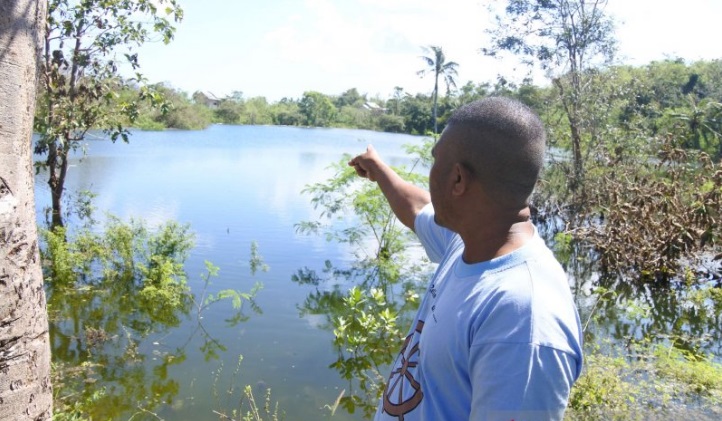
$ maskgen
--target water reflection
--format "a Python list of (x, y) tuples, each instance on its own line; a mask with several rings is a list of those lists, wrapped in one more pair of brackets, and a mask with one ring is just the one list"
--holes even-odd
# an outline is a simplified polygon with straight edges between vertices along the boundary
[(575, 242), (567, 242), (563, 235), (564, 226), (560, 223), (561, 219), (550, 216), (536, 215), (536, 223), (540, 233), (553, 248), (557, 257), (569, 275), (571, 281), (570, 285), (579, 309), (585, 333), (585, 341), (589, 344), (614, 348), (606, 350), (611, 354), (627, 355), (632, 344), (639, 343), (662, 342), (688, 352), (692, 355), (710, 357), (717, 361), (722, 361), (722, 290), (712, 283), (688, 285), (679, 280), (668, 286), (656, 286), (617, 276), (600, 276), (595, 252)]
[[(181, 386), (179, 380), (169, 375), (172, 366), (176, 366), (186, 361), (186, 349), (196, 336), (200, 336), (200, 349), (206, 360), (217, 359), (226, 348), (217, 338), (212, 336), (203, 324), (203, 315), (208, 308), (224, 300), (231, 301), (235, 310), (225, 321), (232, 327), (248, 319), (243, 304), (247, 304), (255, 313), (261, 313), (254, 300), (258, 287), (247, 293), (227, 288), (214, 295), (207, 292), (212, 278), (217, 275), (218, 268), (207, 262), (203, 288), (194, 295), (187, 286), (183, 264), (193, 243), (187, 226), (169, 223), (152, 232), (142, 223), (133, 221), (126, 223), (112, 217), (100, 233), (92, 224), (69, 235), (64, 228), (53, 231), (43, 231), (44, 246), (42, 250), (47, 288), (51, 348), (54, 366), (54, 386), (56, 393), (56, 414), (74, 419), (119, 419), (140, 414), (153, 414), (162, 405), (173, 407)], [(179, 327), (184, 320), (196, 324), (186, 341), (171, 349), (161, 348), (162, 340), (156, 339)], [(252, 277), (256, 270), (267, 268), (256, 248), (252, 246), (250, 264)], [(141, 352), (152, 347), (152, 352)]]
[(601, 279), (598, 284), (606, 291), (614, 291), (601, 299), (598, 307), (597, 328), (599, 336), (612, 338), (615, 343), (623, 344), (653, 338), (657, 338), (693, 355), (704, 356), (712, 355), (719, 362), (722, 356), (722, 292), (711, 285), (707, 286), (660, 288), (647, 285), (636, 285), (616, 279)]
[(179, 304), (172, 307), (150, 306), (139, 295), (138, 289), (126, 280), (109, 277), (76, 287), (55, 287), (48, 290), (51, 349), (56, 370), (55, 389), (60, 396), (56, 401), (70, 405), (66, 409), (94, 419), (120, 419), (121, 415), (155, 410), (161, 403), (170, 404), (179, 392), (179, 382), (168, 375), (168, 368), (186, 360), (183, 347), (169, 352), (157, 352), (151, 356), (139, 352), (139, 348), (148, 347), (150, 338), (178, 326), (191, 309), (191, 297), (183, 294), (177, 297)]
[[(313, 319), (315, 327), (333, 332), (335, 336), (332, 345), (337, 357), (329, 364), (348, 384), (335, 403), (334, 412), (339, 406), (352, 415), (358, 411), (366, 418), (370, 418), (375, 411), (385, 379), (386, 370), (402, 345), (402, 332), (409, 325), (418, 304), (416, 300), (407, 298), (419, 295), (420, 288), (416, 273), (409, 273), (396, 277), (389, 277), (381, 266), (367, 266), (359, 264), (349, 269), (338, 269), (328, 262), (321, 274), (307, 268), (300, 269), (291, 279), (299, 285), (311, 285), (315, 287), (298, 306), (301, 317)], [(374, 321), (369, 319), (384, 314), (395, 315), (393, 322), (381, 317)]]

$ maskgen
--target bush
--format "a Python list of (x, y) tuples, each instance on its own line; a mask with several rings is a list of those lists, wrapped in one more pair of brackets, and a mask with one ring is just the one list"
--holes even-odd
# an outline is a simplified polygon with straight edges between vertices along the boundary
[(391, 115), (387, 114), (383, 114), (378, 118), (377, 123), (378, 128), (385, 132), (397, 133), (401, 133), (405, 131), (405, 126), (403, 117), (399, 116)]

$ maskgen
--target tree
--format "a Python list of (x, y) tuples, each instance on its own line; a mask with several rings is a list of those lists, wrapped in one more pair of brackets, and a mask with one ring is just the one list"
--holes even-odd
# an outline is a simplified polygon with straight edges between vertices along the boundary
[(299, 105), (299, 110), (305, 117), (305, 123), (307, 126), (322, 127), (328, 127), (333, 120), (336, 113), (336, 109), (330, 99), (326, 95), (314, 91), (304, 92), (304, 93)]
[(419, 93), (414, 96), (406, 96), (401, 103), (401, 114), (404, 119), (404, 125), (408, 133), (424, 135), (431, 129), (433, 124), (428, 118), (432, 113), (432, 105), (429, 97), (423, 94)]
[(264, 97), (260, 96), (258, 97), (252, 97), (245, 101), (243, 112), (241, 116), (241, 124), (260, 125), (267, 125), (273, 123), (273, 117), (267, 99)]
[(357, 88), (351, 88), (342, 93), (339, 97), (335, 98), (334, 105), (339, 109), (345, 106), (349, 106), (358, 107), (362, 105), (366, 100), (365, 95), (359, 95)]
[(299, 105), (297, 101), (284, 97), (278, 102), (272, 105), (270, 110), (272, 118), (273, 124), (291, 126), (300, 125), (304, 117), (301, 114)]
[(167, 128), (174, 128), (184, 130), (198, 130), (206, 128), (212, 122), (213, 112), (205, 104), (192, 101), (185, 92), (168, 87), (161, 84), (155, 84), (148, 87), (162, 97), (164, 102), (164, 109), (160, 111), (154, 110), (154, 120)]
[(130, 0), (118, 1), (96, 0), (49, 0), (41, 78), (42, 97), (38, 105), (40, 109), (34, 129), (40, 135), (34, 151), (46, 157), (41, 166), (47, 168), (52, 201), (52, 226), (62, 226), (61, 203), (71, 152), (79, 148), (89, 130), (102, 128), (114, 141), (120, 138), (128, 142), (128, 131), (123, 126), (124, 119), (134, 120), (138, 113), (138, 102), (115, 101), (114, 92), (127, 83), (121, 76), (121, 65), (129, 66), (136, 74), (128, 82), (141, 84), (138, 100), (147, 100), (162, 106), (162, 96), (142, 85), (144, 80), (139, 71), (138, 55), (133, 48), (153, 39), (155, 33), (159, 34), (164, 42), (169, 42), (175, 33), (172, 23), (182, 20), (182, 11), (175, 0)]
[(429, 73), (433, 73), (435, 82), (433, 92), (433, 117), (434, 133), (438, 133), (437, 118), (438, 86), (439, 77), (442, 76), (447, 88), (447, 96), (451, 87), (456, 87), (456, 82), (454, 78), (458, 75), (457, 71), (458, 63), (451, 61), (447, 62), (445, 56), (441, 47), (435, 46), (423, 47), (424, 51), (431, 56), (421, 56), (422, 60), (427, 64), (427, 68), (416, 73), (422, 77)]
[(30, 150), (39, 54), (46, 9), (44, 0), (5, 0), (0, 3), (0, 94), (4, 98), (0, 102), (0, 420), (16, 421), (33, 420), (49, 420), (52, 415), (52, 393), (50, 381), (50, 356), (46, 304), (39, 258), (33, 193), (34, 188)]
[(460, 91), (457, 100), (459, 104), (465, 104), (471, 102), (475, 100), (481, 99), (489, 95), (489, 83), (482, 83), (475, 85), (473, 82), (469, 81), (459, 89)]
[(587, 142), (593, 142), (595, 125), (589, 121), (596, 115), (590, 108), (600, 99), (587, 94), (586, 90), (591, 87), (590, 79), (598, 74), (592, 71), (595, 64), (607, 64), (613, 61), (616, 45), (613, 34), (614, 22), (603, 12), (608, 0), (506, 0), (504, 12), (496, 16), (497, 26), (489, 31), (491, 38), (490, 47), (480, 49), (484, 54), (495, 56), (505, 51), (521, 57), (523, 61), (531, 66), (536, 64), (551, 77), (567, 120), (573, 158), (573, 174), (571, 187), (580, 185), (584, 172), (583, 161), (583, 137), (587, 137)]
[(682, 140), (682, 146), (693, 149), (709, 151), (715, 154), (718, 158), (722, 157), (722, 142), (720, 142), (722, 135), (722, 103), (713, 101), (707, 98), (698, 101), (691, 95), (689, 95), (689, 108), (683, 111), (679, 111), (671, 113), (672, 118), (680, 122), (684, 123), (684, 128), (683, 133), (679, 136)]
[(393, 111), (394, 116), (399, 116), (399, 110), (400, 104), (405, 95), (403, 87), (398, 86), (394, 86), (394, 92), (392, 98), (388, 100), (386, 104), (387, 108)]
[(228, 99), (223, 99), (215, 110), (213, 110), (215, 116), (217, 120), (225, 124), (238, 124), (240, 120), (241, 114), (243, 111), (244, 105), (242, 101), (240, 102)]

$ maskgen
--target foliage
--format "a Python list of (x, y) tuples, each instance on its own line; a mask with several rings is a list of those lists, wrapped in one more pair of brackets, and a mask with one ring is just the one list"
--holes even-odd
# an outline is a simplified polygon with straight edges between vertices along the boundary
[(166, 128), (172, 128), (184, 130), (196, 130), (205, 128), (212, 122), (212, 113), (208, 108), (198, 104), (192, 103), (185, 92), (180, 91), (169, 88), (161, 84), (152, 85), (156, 92), (162, 95), (168, 105), (166, 110), (160, 111), (156, 109), (149, 110), (152, 114), (152, 119)]
[[(719, 95), (722, 85), (717, 85), (720, 63), (698, 63), (686, 65), (673, 60), (640, 68), (612, 67), (590, 78), (586, 92), (596, 103), (587, 103), (584, 120), (589, 124), (585, 137), (585, 179), (579, 190), (570, 189), (569, 180), (574, 179), (573, 156), (566, 153), (566, 149), (572, 149), (572, 139), (565, 128), (564, 113), (554, 97), (539, 95), (537, 106), (550, 131), (550, 144), (556, 147), (535, 194), (536, 220), (541, 226), (554, 226), (549, 238), (561, 231), (574, 235), (572, 246), (580, 251), (569, 254), (598, 263), (603, 275), (620, 277), (626, 282), (681, 282), (686, 285), (720, 279), (717, 257), (719, 253), (717, 221), (719, 212), (717, 165), (714, 161), (719, 148), (717, 104), (706, 95)], [(712, 156), (699, 152), (705, 148)]]
[[(334, 345), (339, 357), (330, 365), (345, 379), (349, 381), (348, 393), (342, 394), (332, 408), (342, 407), (352, 414), (359, 408), (366, 416), (372, 415), (384, 386), (381, 368), (391, 363), (402, 343), (403, 334), (397, 326), (408, 326), (411, 313), (418, 305), (419, 284), (429, 272), (427, 262), (411, 258), (407, 251), (410, 236), (405, 228), (401, 227), (377, 186), (359, 178), (347, 164), (347, 157), (334, 165), (335, 175), (326, 181), (309, 186), (303, 191), (311, 196), (311, 202), (320, 212), (320, 220), (302, 222), (297, 225), (299, 232), (325, 236), (326, 240), (348, 245), (354, 252), (354, 260), (348, 265), (338, 269), (328, 260), (321, 275), (309, 268), (300, 269), (293, 279), (297, 283), (317, 287), (300, 307), (301, 314), (320, 314), (326, 317), (326, 328), (334, 332)], [(398, 168), (399, 173), (416, 183), (425, 184), (425, 177)], [(409, 149), (419, 153), (429, 152), (433, 141), (426, 141), (421, 145), (415, 145)], [(417, 164), (423, 160), (417, 157)]]
[(633, 382), (624, 381), (625, 375), (631, 371), (628, 362), (622, 357), (610, 357), (599, 353), (587, 354), (583, 373), (572, 389), (569, 400), (567, 417), (574, 414), (570, 419), (580, 419), (582, 413), (591, 419), (590, 413), (596, 413), (600, 416), (604, 413), (629, 413), (631, 402), (630, 398), (639, 392), (637, 385)]
[(673, 347), (664, 347), (656, 344), (651, 350), (654, 357), (654, 367), (659, 378), (669, 379), (681, 386), (669, 389), (675, 396), (692, 397), (711, 400), (717, 406), (722, 405), (722, 365), (714, 362), (708, 358), (693, 354), (687, 353)]
[(77, 150), (90, 129), (103, 129), (114, 141), (119, 138), (127, 142), (129, 133), (122, 125), (123, 117), (133, 121), (137, 116), (138, 101), (147, 100), (156, 105), (163, 106), (161, 96), (150, 88), (143, 86), (138, 90), (138, 98), (130, 101), (116, 101), (117, 92), (127, 83), (120, 76), (120, 68), (125, 65), (136, 71), (135, 82), (142, 83), (144, 78), (137, 71), (139, 63), (135, 47), (151, 40), (157, 33), (167, 44), (174, 36), (173, 22), (182, 20), (182, 11), (175, 0), (129, 0), (125, 1), (89, 0), (49, 0), (41, 76), (41, 90), (34, 130), (39, 134), (35, 147), (35, 153), (46, 157), (37, 164), (48, 169), (49, 175), (48, 183), (51, 191), (54, 226), (62, 225), (61, 200), (68, 168), (70, 151)]
[(480, 83), (476, 84), (471, 81), (469, 81), (458, 89), (458, 94), (455, 98), (455, 101), (460, 105), (466, 104), (483, 98), (489, 95), (489, 83)]
[(318, 92), (310, 91), (304, 93), (299, 103), (299, 111), (305, 118), (304, 124), (308, 126), (319, 127), (328, 127), (333, 120), (337, 112), (335, 107), (329, 98), (325, 95)]
[(277, 125), (301, 125), (303, 122), (303, 118), (297, 101), (286, 98), (284, 98), (274, 105), (271, 112), (273, 123)]
[[(404, 248), (405, 241), (410, 238), (407, 230), (399, 225), (380, 190), (373, 184), (363, 182), (347, 164), (350, 157), (346, 156), (333, 166), (337, 175), (323, 183), (317, 183), (306, 188), (302, 193), (312, 195), (311, 203), (316, 208), (321, 210), (321, 220), (332, 221), (329, 225), (318, 221), (303, 222), (297, 226), (301, 232), (314, 234), (323, 233), (327, 239), (351, 244), (356, 251), (357, 257), (368, 266), (377, 268), (376, 259), (383, 258), (380, 263), (385, 263), (389, 256), (399, 254)], [(332, 222), (344, 220), (350, 211), (361, 220), (358, 224), (339, 229)], [(425, 176), (399, 169), (411, 181), (425, 183)], [(375, 241), (368, 247), (365, 242), (369, 236)]]
[(351, 88), (344, 92), (336, 98), (334, 100), (334, 105), (340, 109), (347, 106), (357, 108), (363, 105), (366, 100), (365, 95), (361, 95), (356, 88)]
[(367, 110), (361, 107), (357, 107), (348, 105), (343, 105), (338, 111), (334, 120), (333, 125), (348, 128), (360, 128), (369, 126), (368, 120), (372, 119), (372, 114), (368, 113)]
[(575, 231), (578, 238), (589, 243), (599, 252), (602, 270), (609, 273), (634, 274), (650, 280), (667, 281), (691, 270), (697, 280), (720, 279), (718, 265), (713, 263), (718, 259), (720, 234), (718, 222), (722, 208), (722, 169), (704, 153), (680, 150), (666, 143), (660, 150), (658, 160), (620, 162), (614, 165), (614, 171), (607, 171), (589, 181), (590, 205), (595, 209), (598, 219), (587, 216), (588, 225)]
[(701, 61), (687, 64), (680, 60), (668, 60), (661, 62), (654, 62), (638, 68), (628, 67), (619, 67), (616, 72), (621, 75), (619, 83), (626, 86), (627, 97), (633, 99), (618, 108), (619, 118), (615, 123), (627, 129), (639, 128), (654, 135), (668, 135), (679, 139), (678, 145), (687, 148), (694, 148), (703, 150), (717, 159), (720, 155), (720, 141), (719, 137), (721, 121), (719, 100), (722, 96), (722, 64), (719, 60), (709, 61)]
[[(205, 261), (205, 265), (207, 273), (202, 277), (204, 284), (203, 290), (199, 298), (194, 300), (197, 311), (198, 318), (200, 319), (203, 312), (209, 307), (219, 302), (226, 300), (230, 300), (232, 306), (236, 312), (234, 316), (225, 320), (232, 326), (242, 321), (248, 320), (248, 316), (243, 313), (243, 304), (247, 302), (255, 313), (262, 313), (261, 309), (257, 304), (254, 299), (257, 294), (263, 287), (262, 283), (256, 282), (249, 292), (244, 292), (234, 289), (224, 289), (217, 292), (217, 294), (207, 293), (211, 283), (211, 278), (218, 275), (219, 268), (209, 261)], [(256, 266), (261, 266), (264, 272), (268, 270), (268, 266), (263, 263), (262, 258), (258, 255), (256, 243), (252, 243), (251, 274), (255, 276)]]
[(339, 352), (339, 359), (330, 366), (336, 369), (344, 379), (358, 381), (360, 389), (365, 393), (364, 397), (352, 396), (340, 398), (340, 404), (350, 412), (353, 412), (356, 406), (361, 407), (366, 415), (370, 415), (375, 408), (374, 404), (383, 391), (385, 376), (381, 369), (392, 362), (389, 350), (401, 349), (402, 341), (402, 334), (396, 323), (398, 316), (386, 301), (386, 297), (382, 289), (374, 288), (364, 291), (354, 285), (343, 299), (343, 312), (333, 319), (334, 344)]
[[(48, 293), (48, 305), (52, 351), (55, 366), (56, 416), (71, 419), (101, 418), (118, 410), (131, 411), (154, 406), (177, 393), (178, 384), (166, 375), (148, 376), (142, 364), (143, 358), (138, 352), (139, 342), (151, 333), (177, 326), (190, 309), (191, 299), (182, 265), (193, 242), (187, 227), (170, 222), (153, 231), (138, 221), (123, 222), (109, 215), (102, 235), (89, 226), (69, 234), (64, 226), (41, 231), (44, 246), (41, 250)], [(183, 355), (166, 355), (155, 364), (156, 373), (165, 373), (168, 367), (184, 360)], [(101, 379), (105, 385), (113, 385), (112, 390), (94, 390), (85, 386)], [(114, 367), (121, 362), (123, 369)]]
[[(109, 215), (102, 230), (90, 223), (70, 233), (65, 226), (43, 231), (41, 254), (44, 265), (47, 290), (51, 340), (54, 368), (55, 418), (66, 420), (116, 419), (119, 414), (151, 415), (154, 408), (171, 401), (179, 390), (179, 383), (168, 375), (169, 368), (186, 360), (183, 346), (169, 353), (156, 350), (152, 361), (146, 361), (146, 355), (138, 350), (142, 345), (149, 346), (147, 338), (177, 327), (195, 304), (198, 324), (191, 337), (199, 331), (205, 336), (201, 349), (207, 358), (217, 357), (217, 351), (225, 348), (206, 331), (201, 322), (204, 309), (223, 301), (230, 302), (235, 310), (228, 323), (237, 323), (248, 318), (243, 312), (243, 304), (248, 303), (254, 311), (261, 312), (253, 299), (262, 285), (257, 284), (249, 293), (230, 288), (219, 291), (215, 296), (206, 293), (211, 279), (219, 270), (211, 262), (206, 263), (208, 272), (202, 294), (194, 295), (187, 285), (184, 263), (194, 242), (188, 226), (171, 221), (152, 230), (139, 220), (122, 221)], [(251, 248), (251, 271), (268, 270), (254, 242)], [(97, 381), (103, 388), (88, 388)]]
[[(40, 251), (45, 265), (45, 278), (50, 290), (49, 312), (52, 320), (61, 320), (68, 316), (67, 298), (76, 294), (86, 296), (100, 290), (107, 292), (100, 299), (118, 300), (129, 303), (127, 318), (122, 324), (131, 324), (142, 333), (152, 330), (154, 325), (175, 326), (179, 321), (177, 311), (185, 312), (189, 308), (190, 297), (183, 268), (183, 262), (193, 244), (192, 235), (188, 233), (188, 227), (170, 221), (151, 233), (143, 223), (137, 221), (123, 222), (115, 217), (109, 216), (103, 234), (96, 233), (89, 228), (83, 228), (69, 239), (65, 227), (41, 231), (41, 238), (47, 246)], [(102, 322), (115, 325), (116, 321), (105, 319), (105, 315), (97, 314), (100, 318), (85, 319), (86, 323)], [(111, 330), (103, 328), (106, 333), (117, 333), (117, 326)], [(131, 311), (137, 304), (142, 311)]]
[(241, 124), (262, 125), (271, 124), (273, 120), (270, 107), (265, 98), (266, 97), (255, 97), (247, 100), (244, 105), (244, 113), (241, 114), (241, 118), (240, 120)]
[(722, 103), (705, 98), (698, 101), (694, 96), (688, 94), (689, 107), (680, 111), (676, 110), (671, 111), (669, 115), (673, 122), (677, 122), (683, 125), (680, 135), (680, 144), (683, 148), (707, 151), (711, 151), (718, 158), (722, 157), (722, 142), (720, 141), (722, 137)]
[[(239, 98), (240, 99), (227, 99), (221, 100), (217, 108), (213, 111), (216, 121), (225, 124), (239, 124), (241, 119), (241, 115), (244, 110), (243, 99)], [(195, 104), (198, 104), (197, 100)]]
[(687, 358), (672, 346), (636, 344), (630, 348), (632, 355), (609, 356), (596, 349), (587, 355), (583, 374), (573, 387), (565, 420), (636, 420), (659, 419), (716, 419), (722, 414), (719, 409), (722, 396), (722, 367), (718, 364), (705, 359)]
[(405, 131), (405, 124), (403, 118), (399, 116), (385, 114), (381, 114), (378, 119), (378, 126), (381, 131), (395, 133), (401, 133)]
[[(46, 266), (46, 281), (52, 289), (72, 289), (79, 290), (109, 286), (126, 289), (130, 288), (137, 289), (139, 301), (152, 303), (152, 310), (166, 325), (177, 323), (172, 316), (177, 308), (187, 306), (188, 290), (182, 264), (193, 244), (192, 237), (188, 232), (188, 227), (172, 222), (163, 225), (154, 233), (150, 233), (147, 227), (140, 222), (132, 220), (127, 224), (115, 217), (109, 216), (102, 236), (87, 227), (78, 231), (71, 240), (67, 240), (67, 231), (63, 226), (41, 231), (41, 237), (48, 247), (41, 250)], [(170, 320), (161, 315), (171, 316)]]
[(434, 127), (432, 114), (433, 112), (433, 104), (426, 95), (418, 94), (412, 97), (406, 97), (401, 103), (401, 114), (404, 118), (404, 122), (407, 132), (412, 134), (423, 135), (432, 132)]
[(99, 403), (106, 394), (106, 389), (101, 389), (95, 390), (92, 394), (82, 399), (72, 399), (68, 396), (60, 396), (60, 391), (64, 392), (68, 390), (68, 383), (75, 381), (81, 376), (89, 376), (93, 371), (89, 364), (83, 364), (72, 369), (54, 364), (51, 371), (52, 375), (51, 381), (54, 387), (54, 396), (53, 421), (90, 421), (86, 414), (91, 411), (91, 408)]
[[(266, 387), (263, 393), (264, 398), (262, 408), (256, 402), (253, 389), (250, 385), (246, 385), (241, 392), (238, 389), (238, 379), (243, 358), (239, 356), (238, 361), (229, 381), (226, 390), (220, 393), (218, 388), (223, 372), (223, 365), (222, 361), (215, 373), (215, 377), (212, 388), (212, 392), (215, 400), (215, 404), (218, 408), (225, 407), (233, 407), (229, 410), (214, 410), (213, 412), (218, 416), (220, 421), (276, 421), (284, 419), (285, 412), (279, 415), (279, 408), (278, 403), (271, 405), (271, 389)], [(238, 404), (230, 403), (231, 399), (238, 399)], [(225, 396), (225, 402), (221, 402), (221, 395)]]
[(614, 53), (615, 41), (611, 35), (614, 28), (612, 20), (605, 14), (606, 0), (505, 0), (503, 11), (493, 10), (497, 26), (487, 30), (492, 37), (489, 46), (481, 49), (483, 53), (492, 56), (497, 56), (507, 52), (518, 55), (529, 65), (538, 64), (542, 69), (558, 71), (562, 68), (569, 72), (583, 72), (592, 62), (607, 64)]

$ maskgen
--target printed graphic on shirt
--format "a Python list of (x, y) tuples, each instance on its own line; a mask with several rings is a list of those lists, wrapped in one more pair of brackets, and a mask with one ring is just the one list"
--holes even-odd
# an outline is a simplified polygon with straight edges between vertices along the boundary
[(424, 322), (419, 320), (414, 331), (409, 334), (405, 340), (402, 348), (396, 361), (395, 366), (389, 377), (383, 397), (383, 409), (387, 414), (397, 417), (400, 421), (404, 421), (404, 415), (410, 412), (417, 407), (423, 398), (423, 394), (420, 384), (414, 377), (417, 372), (420, 351), (419, 344), (420, 335), (424, 326)]

